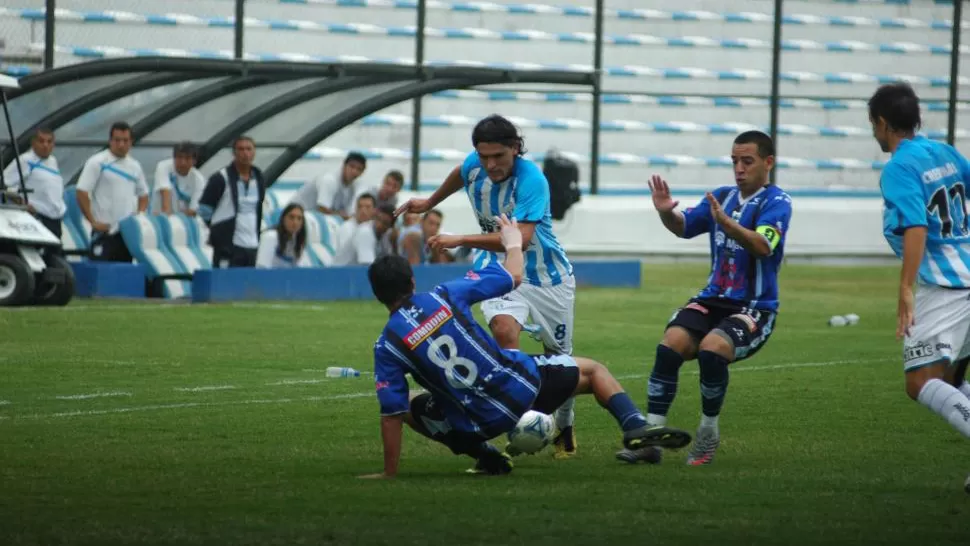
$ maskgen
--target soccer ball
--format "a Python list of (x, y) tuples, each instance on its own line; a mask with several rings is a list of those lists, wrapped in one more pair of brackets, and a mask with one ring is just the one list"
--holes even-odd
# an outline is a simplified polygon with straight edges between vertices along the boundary
[(540, 451), (553, 441), (555, 433), (555, 424), (552, 417), (530, 409), (522, 416), (517, 424), (507, 435), (510, 445), (522, 453), (533, 454)]

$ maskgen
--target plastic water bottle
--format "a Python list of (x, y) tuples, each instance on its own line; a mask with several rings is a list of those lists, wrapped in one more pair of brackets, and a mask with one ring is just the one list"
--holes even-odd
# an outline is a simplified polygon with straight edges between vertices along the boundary
[(345, 377), (360, 377), (360, 372), (352, 368), (348, 367), (326, 367), (326, 377), (330, 378)]

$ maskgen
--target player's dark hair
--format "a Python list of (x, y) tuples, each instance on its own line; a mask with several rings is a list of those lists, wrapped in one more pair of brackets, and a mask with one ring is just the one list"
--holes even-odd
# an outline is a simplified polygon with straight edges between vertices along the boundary
[(359, 206), (362, 201), (366, 200), (370, 200), (375, 207), (377, 203), (375, 196), (370, 193), (364, 193), (357, 197), (357, 205)]
[(195, 145), (187, 141), (183, 141), (178, 143), (173, 146), (173, 157), (179, 155), (188, 155), (194, 158), (196, 157), (196, 149)]
[(435, 215), (440, 219), (438, 220), (443, 220), (443, 214), (440, 210), (436, 209), (433, 209), (425, 213), (424, 217), (426, 217), (430, 215)]
[(384, 204), (377, 207), (377, 212), (390, 216), (393, 220), (395, 209), (392, 205), (388, 204)]
[(399, 189), (403, 187), (404, 181), (404, 176), (402, 172), (398, 170), (392, 170), (387, 173), (386, 177), (389, 177), (397, 182)]
[(32, 138), (34, 138), (40, 135), (49, 135), (54, 136), (54, 130), (48, 126), (41, 126), (34, 131)]
[(475, 147), (480, 143), (497, 143), (512, 148), (518, 148), (517, 156), (526, 154), (525, 141), (514, 124), (506, 118), (497, 114), (493, 114), (479, 121), (474, 128), (472, 134), (472, 142)]
[(918, 96), (910, 85), (904, 82), (881, 85), (868, 101), (869, 118), (873, 121), (883, 117), (891, 130), (900, 132), (909, 133), (914, 133), (921, 127), (921, 116)]
[(361, 152), (352, 151), (347, 154), (344, 161), (344, 165), (351, 162), (356, 162), (366, 168), (367, 161), (366, 158)]
[(386, 306), (392, 306), (413, 293), (413, 272), (410, 264), (406, 258), (396, 255), (386, 255), (378, 258), (368, 267), (368, 275), (372, 290), (376, 298)]
[(109, 131), (109, 138), (113, 137), (114, 132), (118, 131), (127, 132), (131, 133), (131, 126), (126, 122), (122, 121), (118, 121), (111, 124)]
[(251, 137), (246, 135), (242, 135), (235, 138), (232, 142), (232, 148), (233, 152), (235, 152), (238, 144), (241, 142), (249, 142), (255, 148), (256, 144), (254, 139)]
[(757, 147), (759, 157), (763, 159), (775, 155), (775, 151), (773, 141), (769, 135), (760, 131), (746, 131), (737, 136), (734, 141), (734, 145), (755, 144)]
[[(289, 203), (282, 211), (279, 218), (279, 222), (276, 228), (278, 239), (278, 246), (276, 254), (282, 257), (291, 236), (284, 226), (284, 220), (287, 215), (295, 209), (299, 209), (305, 213), (304, 209), (300, 204), (294, 203)], [(304, 221), (299, 230), (295, 235), (294, 258), (298, 261), (305, 250), (307, 235), (306, 221), (304, 217)]]

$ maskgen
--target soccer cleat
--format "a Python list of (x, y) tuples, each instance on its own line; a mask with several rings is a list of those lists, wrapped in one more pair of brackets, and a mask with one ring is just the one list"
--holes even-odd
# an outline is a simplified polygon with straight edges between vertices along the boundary
[(711, 464), (713, 461), (715, 453), (719, 445), (719, 433), (717, 429), (709, 428), (699, 428), (696, 435), (693, 445), (688, 453), (687, 464), (693, 466), (699, 466)]
[(647, 446), (636, 449), (623, 449), (617, 452), (615, 456), (618, 460), (626, 462), (630, 464), (635, 464), (642, 462), (649, 464), (661, 464), (663, 456), (662, 449), (652, 446)]
[(650, 446), (661, 447), (671, 449), (680, 449), (690, 444), (691, 440), (691, 435), (687, 432), (682, 430), (664, 426), (645, 426), (624, 433), (623, 442), (625, 448), (629, 450), (635, 450)]
[(511, 457), (506, 453), (500, 452), (493, 447), (484, 455), (479, 457), (474, 467), (465, 471), (470, 474), (485, 475), (503, 475), (511, 473), (514, 467)]
[(505, 453), (511, 457), (516, 457), (523, 454), (525, 453), (513, 445), (508, 442), (505, 448)]
[(553, 441), (554, 449), (553, 457), (556, 459), (562, 459), (574, 456), (577, 452), (578, 443), (577, 443), (573, 426), (570, 426), (562, 428)]

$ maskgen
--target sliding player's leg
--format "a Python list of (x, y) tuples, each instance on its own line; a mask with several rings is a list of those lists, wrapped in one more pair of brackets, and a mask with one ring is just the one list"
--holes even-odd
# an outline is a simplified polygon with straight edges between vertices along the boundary
[(482, 437), (454, 430), (443, 411), (429, 392), (411, 397), (410, 410), (405, 419), (406, 423), (414, 430), (427, 438), (445, 445), (456, 455), (467, 455), (476, 460), (476, 465), (469, 472), (480, 474), (498, 475), (511, 473), (513, 466), (510, 457), (485, 441)]

